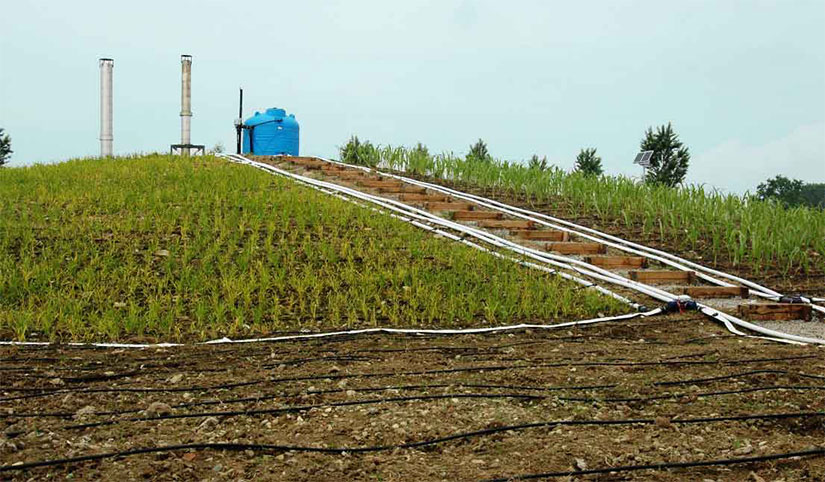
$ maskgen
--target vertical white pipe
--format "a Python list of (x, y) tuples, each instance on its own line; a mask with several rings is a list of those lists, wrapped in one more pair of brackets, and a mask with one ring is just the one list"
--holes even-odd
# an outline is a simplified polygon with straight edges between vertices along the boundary
[(100, 157), (109, 157), (113, 155), (113, 95), (112, 91), (113, 79), (113, 59), (107, 58), (102, 58), (99, 60), (100, 72)]
[[(192, 114), (191, 109), (191, 71), (192, 57), (189, 55), (181, 55), (182, 80), (181, 103), (181, 143), (186, 145), (191, 144), (191, 118)], [(189, 149), (185, 147), (182, 151), (184, 155), (189, 155)]]

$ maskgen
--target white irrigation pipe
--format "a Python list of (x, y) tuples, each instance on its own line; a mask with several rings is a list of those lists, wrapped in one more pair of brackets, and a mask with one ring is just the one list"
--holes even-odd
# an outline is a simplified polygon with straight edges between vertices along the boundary
[[(730, 331), (740, 335), (745, 335), (731, 326), (736, 325), (767, 336), (772, 341), (803, 343), (825, 344), (825, 340), (788, 334), (756, 325), (719, 311), (701, 303), (697, 303), (699, 310), (708, 316), (723, 322)], [(413, 211), (421, 211), (399, 202), (366, 194), (340, 185), (302, 176), (282, 170), (270, 165), (253, 161), (238, 155), (231, 155), (226, 157), (237, 162), (251, 165), (295, 179), (300, 179), (309, 184), (322, 185), (386, 207), (395, 211), (394, 207), (387, 206), (387, 201)], [(451, 228), (477, 237), (497, 246), (506, 248), (550, 264), (559, 265), (564, 265), (551, 259), (560, 257), (550, 256), (521, 246), (490, 234), (438, 218), (446, 222), (433, 221)], [(601, 276), (588, 269), (581, 269), (572, 265), (562, 266), (574, 270), (583, 274), (627, 287), (664, 301), (671, 301), (677, 298), (668, 292), (625, 279), (609, 272), (610, 276)], [(369, 172), (369, 169), (358, 166), (353, 166), (333, 161), (328, 161), (341, 165), (358, 168)], [(585, 263), (561, 257), (570, 262), (577, 262), (598, 271), (598, 268), (589, 266)], [(424, 211), (425, 218), (436, 217)], [(515, 245), (511, 248), (508, 244)]]
[(548, 264), (576, 271), (584, 275), (619, 285), (640, 292), (660, 301), (669, 302), (675, 300), (677, 296), (660, 289), (624, 278), (616, 274), (574, 259), (542, 252), (525, 247), (487, 232), (447, 220), (396, 201), (368, 194), (333, 183), (326, 182), (292, 173), (264, 163), (260, 163), (233, 154), (230, 158), (236, 162), (251, 165), (267, 171), (273, 172), (312, 185), (321, 186), (340, 191), (396, 211), (400, 208), (404, 210), (410, 210), (409, 214), (473, 236), (495, 246), (510, 250)]
[[(683, 271), (698, 271), (697, 276), (705, 281), (722, 286), (734, 286), (729, 283), (712, 277), (702, 272), (703, 271), (730, 279), (748, 287), (753, 295), (773, 300), (779, 300), (783, 295), (773, 290), (743, 278), (709, 268), (671, 254), (613, 236), (600, 231), (547, 215), (512, 206), (479, 196), (454, 190), (446, 187), (390, 173), (381, 172), (376, 170), (379, 174), (457, 197), (512, 216), (533, 221), (545, 226), (570, 233), (627, 252), (642, 256)], [(348, 164), (325, 158), (317, 158), (330, 163), (357, 169), (367, 172), (372, 172), (371, 168)], [(801, 297), (802, 301), (811, 304), (813, 309), (821, 313), (825, 313), (825, 306), (820, 306), (812, 303), (825, 299)], [(544, 218), (559, 224), (553, 224), (539, 218)], [(560, 224), (572, 227), (576, 229), (566, 228)]]
[[(365, 206), (351, 198), (344, 196), (335, 190), (345, 189), (358, 196), (354, 199), (363, 199), (369, 197), (368, 201), (390, 210), (383, 213), (423, 229), (462, 243), (500, 258), (533, 268), (557, 275), (586, 287), (590, 287), (608, 296), (630, 305), (639, 311), (645, 311), (647, 308), (627, 298), (585, 279), (512, 257), (505, 256), (495, 251), (472, 242), (462, 237), (423, 223), (448, 223), (467, 230), (467, 226), (451, 222), (423, 211), (417, 211), (428, 216), (421, 222), (407, 217), (410, 213), (392, 206), (388, 206), (384, 201), (394, 201), (370, 195), (335, 184), (327, 183), (335, 188), (327, 188), (317, 185), (325, 182), (284, 171), (270, 165), (261, 163), (261, 165), (251, 164), (244, 158), (238, 158), (223, 156), (231, 161), (248, 165), (269, 172), (285, 176), (308, 187), (325, 193), (369, 209), (378, 209)], [(560, 263), (553, 263), (559, 266), (569, 269), (576, 269)], [(671, 301), (673, 297), (660, 299), (662, 301)], [(517, 248), (523, 248), (521, 245), (513, 244)], [(395, 202), (401, 206), (408, 207), (408, 206)], [(482, 231), (478, 232), (482, 234), (488, 234)], [(507, 248), (496, 244), (497, 246)]]
[[(191, 346), (225, 344), (237, 344), (263, 342), (274, 342), (308, 340), (313, 339), (378, 333), (395, 334), (426, 335), (450, 335), (483, 334), (528, 329), (555, 329), (594, 324), (605, 322), (627, 320), (639, 317), (649, 317), (661, 313), (661, 307), (650, 311), (560, 323), (550, 325), (536, 324), (521, 324), (480, 328), (452, 329), (378, 328), (371, 328), (307, 334), (235, 340), (224, 338), (192, 344)], [(74, 342), (62, 344), (60, 346), (75, 347), (123, 348), (161, 348), (187, 346), (186, 344), (174, 343), (140, 344), (118, 343), (86, 343)], [(48, 346), (54, 344), (50, 342), (34, 342), (0, 341), (0, 346)]]
[[(697, 276), (711, 283), (723, 286), (734, 286), (729, 283), (712, 277), (702, 271), (735, 281), (750, 288), (753, 294), (767, 298), (777, 300), (784, 295), (766, 287), (740, 277), (706, 267), (669, 253), (616, 237), (600, 231), (547, 215), (508, 205), (497, 201), (434, 184), (390, 173), (379, 172), (382, 175), (394, 178), (415, 185), (438, 191), (462, 199), (517, 217), (530, 220), (555, 229), (572, 233), (590, 240), (599, 242), (617, 249), (649, 258), (678, 269), (685, 271), (698, 270)], [(324, 158), (318, 158), (327, 162), (371, 172), (367, 167), (348, 164), (342, 162)], [(825, 299), (802, 297), (805, 302), (820, 301), (825, 301)], [(825, 307), (813, 305), (813, 309), (825, 313)], [(539, 218), (546, 219), (559, 224), (551, 224)], [(560, 225), (568, 226), (575, 229), (569, 229)]]
[(250, 160), (238, 155), (224, 156), (236, 162), (254, 166), (264, 170), (276, 173), (310, 185), (336, 190), (360, 199), (371, 202), (391, 210), (403, 212), (408, 215), (470, 235), (501, 248), (508, 249), (540, 261), (560, 267), (573, 270), (585, 275), (632, 289), (652, 297), (657, 300), (667, 302), (675, 300), (676, 296), (663, 290), (624, 278), (610, 271), (590, 265), (585, 262), (528, 248), (482, 230), (477, 229), (458, 223), (453, 222), (394, 200), (371, 195), (344, 186), (299, 175), (283, 170), (271, 165)]
[(253, 161), (237, 155), (225, 155), (225, 157), (236, 162), (249, 165), (309, 184), (338, 191), (362, 200), (368, 201), (394, 211), (403, 213), (412, 217), (473, 236), (497, 247), (507, 249), (551, 265), (575, 271), (586, 276), (616, 284), (648, 295), (657, 300), (667, 302), (675, 300), (676, 296), (660, 289), (624, 278), (609, 271), (588, 264), (581, 261), (528, 248), (490, 233), (442, 218), (394, 200), (371, 195), (340, 185), (295, 174), (264, 163)]
[[(559, 276), (588, 288), (592, 288), (606, 295), (631, 306), (639, 311), (645, 311), (646, 307), (616, 293), (606, 289), (588, 280), (543, 266), (516, 258), (504, 255), (496, 251), (489, 249), (462, 237), (409, 218), (404, 215), (381, 211), (377, 208), (368, 206), (353, 199), (334, 191), (319, 187), (299, 180), (299, 182), (311, 188), (367, 209), (373, 210), (402, 221), (440, 236), (456, 241), (504, 260)], [(267, 169), (259, 168), (267, 171)]]

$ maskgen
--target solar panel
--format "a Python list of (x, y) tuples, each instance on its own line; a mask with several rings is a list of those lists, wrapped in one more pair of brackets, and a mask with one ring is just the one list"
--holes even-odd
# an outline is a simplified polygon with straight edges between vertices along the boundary
[(650, 150), (644, 151), (639, 153), (636, 157), (633, 162), (642, 166), (645, 168), (650, 168), (650, 159), (652, 158), (654, 151)]

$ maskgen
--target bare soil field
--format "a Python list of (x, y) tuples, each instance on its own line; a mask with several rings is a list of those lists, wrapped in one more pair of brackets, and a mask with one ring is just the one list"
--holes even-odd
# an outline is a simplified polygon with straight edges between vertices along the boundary
[[(382, 335), (282, 343), (260, 343), (141, 349), (96, 349), (63, 347), (0, 347), (0, 460), (2, 480), (330, 480), (514, 480), (532, 474), (558, 473), (554, 480), (777, 481), (824, 480), (825, 459), (822, 455), (761, 460), (765, 456), (823, 448), (825, 437), (825, 351), (818, 347), (785, 345), (754, 338), (735, 337), (697, 314), (684, 314), (588, 326), (582, 329), (520, 332), (490, 336), (415, 337)], [(687, 462), (687, 467), (643, 471), (639, 465)], [(92, 458), (42, 467), (18, 465), (86, 456)], [(755, 460), (695, 467), (691, 462)], [(589, 475), (570, 473), (607, 470)]]

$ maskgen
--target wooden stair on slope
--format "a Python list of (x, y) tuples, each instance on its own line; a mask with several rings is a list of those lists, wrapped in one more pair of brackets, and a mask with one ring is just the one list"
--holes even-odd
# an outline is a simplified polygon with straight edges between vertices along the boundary
[(798, 320), (811, 321), (812, 307), (808, 304), (774, 303), (759, 303), (757, 304), (744, 304), (739, 306), (739, 316), (747, 320), (768, 321), (775, 321)]
[(647, 259), (643, 257), (625, 256), (589, 256), (584, 259), (587, 263), (600, 267), (609, 269), (622, 268), (643, 268), (647, 266)]
[(547, 230), (513, 230), (509, 233), (522, 239), (538, 241), (568, 241), (568, 233), (563, 231)]
[(366, 173), (362, 171), (352, 170), (345, 170), (343, 171), (325, 171), (329, 174), (343, 179), (361, 179), (365, 177)]
[(453, 214), (453, 219), (459, 221), (470, 221), (483, 220), (500, 219), (504, 216), (500, 212), (486, 211), (479, 211), (463, 210), (461, 211), (455, 211)]
[(692, 271), (668, 270), (651, 270), (647, 271), (629, 271), (629, 277), (631, 280), (651, 284), (668, 284), (685, 283), (690, 284), (695, 280), (696, 274)]
[(535, 222), (527, 220), (480, 220), (478, 223), (479, 227), (494, 229), (526, 230), (535, 228)]
[(325, 166), (330, 166), (331, 164), (309, 157), (286, 157), (285, 160), (294, 164), (299, 165), (308, 169), (321, 169)]
[(469, 211), (473, 209), (473, 204), (468, 202), (453, 202), (450, 201), (446, 202), (429, 202), (425, 203), (425, 208), (430, 211)]
[(448, 202), (450, 198), (446, 195), (437, 194), (415, 193), (404, 193), (399, 196), (400, 200), (407, 202)]
[(545, 250), (567, 255), (583, 255), (602, 254), (606, 253), (606, 246), (600, 243), (584, 242), (550, 242), (545, 246)]
[(695, 286), (691, 287), (686, 287), (682, 289), (682, 292), (692, 298), (748, 298), (749, 294), (749, 289), (745, 287), (735, 286), (730, 287), (718, 286)]
[(405, 185), (390, 187), (380, 187), (378, 191), (382, 193), (397, 194), (414, 194), (419, 195), (426, 194), (426, 188), (422, 187), (413, 186)]
[(402, 187), (402, 183), (400, 181), (390, 180), (360, 180), (356, 183), (360, 186), (368, 188), (398, 188)]

